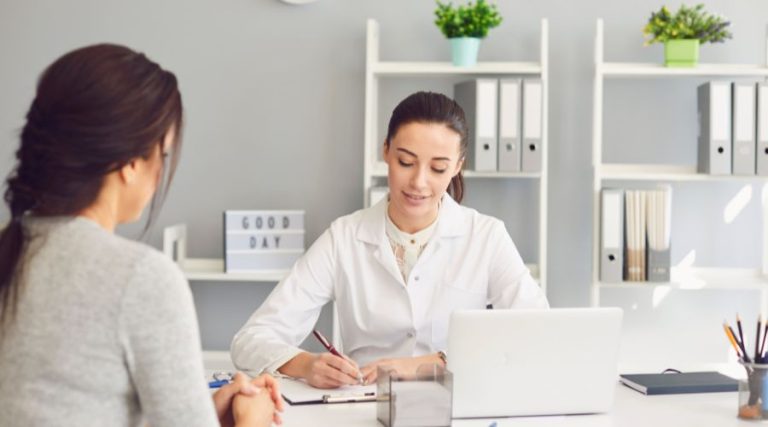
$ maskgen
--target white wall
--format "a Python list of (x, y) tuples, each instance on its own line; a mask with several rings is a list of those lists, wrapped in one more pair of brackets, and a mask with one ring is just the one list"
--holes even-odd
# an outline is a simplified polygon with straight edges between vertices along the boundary
[[(44, 67), (62, 53), (85, 44), (108, 41), (125, 44), (146, 53), (179, 76), (187, 114), (182, 162), (175, 183), (156, 228), (183, 221), (190, 229), (191, 257), (221, 257), (221, 212), (225, 209), (306, 209), (308, 245), (334, 218), (362, 207), (362, 164), (365, 22), (368, 17), (379, 20), (382, 38), (381, 55), (384, 60), (448, 60), (449, 46), (432, 23), (434, 3), (428, 0), (323, 0), (300, 8), (272, 0), (192, 1), (170, 0), (68, 0), (0, 0), (0, 173), (11, 171), (17, 134), (33, 94), (36, 79)], [(550, 156), (549, 297), (554, 306), (588, 305), (591, 261), (591, 113), (595, 19), (605, 18), (606, 61), (661, 61), (661, 46), (643, 48), (641, 30), (650, 12), (662, 5), (656, 1), (562, 0), (520, 1), (498, 0), (505, 22), (492, 32), (481, 48), (481, 60), (538, 60), (539, 19), (546, 16), (550, 22)], [(695, 80), (693, 81), (609, 82), (606, 86), (605, 161), (621, 160), (695, 162)], [(627, 339), (641, 350), (625, 345), (625, 357), (660, 357), (664, 335), (653, 331), (673, 330), (671, 320), (699, 319), (670, 340), (698, 355), (707, 358), (724, 357), (725, 347), (717, 325), (725, 314), (754, 312), (755, 293), (696, 295), (679, 291), (654, 308), (648, 291), (628, 295), (622, 290), (606, 296), (608, 302), (628, 308)], [(723, 225), (721, 210), (742, 187), (738, 184), (687, 184), (675, 186), (673, 262), (696, 250), (698, 265), (758, 267), (760, 256), (759, 205), (753, 200), (733, 224)], [(205, 348), (227, 348), (232, 335), (269, 291), (272, 285), (193, 283)], [(527, 262), (536, 262), (536, 193), (528, 182), (470, 181), (467, 204), (503, 218)], [(762, 0), (726, 1), (706, 1), (707, 8), (732, 18), (734, 39), (723, 45), (703, 47), (702, 62), (764, 63), (768, 3)], [(416, 79), (386, 84), (382, 110), (415, 88), (450, 87), (450, 80)], [(120, 232), (134, 235), (138, 227), (127, 227)], [(320, 326), (330, 329), (327, 313)], [(149, 241), (158, 247), (159, 231)]]

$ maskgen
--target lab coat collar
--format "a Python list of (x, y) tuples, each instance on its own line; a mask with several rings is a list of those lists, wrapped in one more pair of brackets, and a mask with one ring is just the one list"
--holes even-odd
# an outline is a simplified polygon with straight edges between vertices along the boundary
[[(435, 231), (435, 237), (439, 238), (460, 236), (466, 233), (468, 229), (468, 225), (464, 214), (461, 207), (451, 196), (446, 193), (443, 197), (441, 206), (438, 215), (438, 222)], [(381, 242), (385, 237), (385, 218), (388, 202), (388, 197), (384, 197), (381, 201), (372, 207), (364, 210), (356, 233), (359, 240), (369, 243), (376, 244)]]

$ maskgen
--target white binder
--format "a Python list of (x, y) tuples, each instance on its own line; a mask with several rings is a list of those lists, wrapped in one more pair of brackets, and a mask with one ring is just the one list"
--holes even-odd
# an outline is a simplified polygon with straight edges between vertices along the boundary
[(757, 175), (768, 176), (768, 84), (764, 83), (757, 83), (756, 87), (757, 91), (757, 110), (756, 114), (757, 136), (757, 148), (756, 152), (757, 164)]
[(622, 282), (623, 278), (624, 248), (623, 240), (624, 228), (624, 199), (623, 190), (619, 189), (606, 189), (602, 189), (601, 224), (600, 281), (606, 283), (617, 283)]
[(499, 82), (499, 139), (498, 170), (508, 172), (517, 172), (521, 170), (521, 134), (520, 130), (521, 104), (521, 79), (501, 79)]
[(756, 129), (755, 125), (756, 95), (755, 85), (752, 83), (732, 83), (732, 139), (733, 143), (732, 152), (732, 173), (735, 175), (755, 175), (756, 163), (755, 157), (756, 145), (755, 137)]
[(467, 120), (469, 141), (465, 161), (466, 169), (480, 171), (497, 171), (498, 148), (497, 133), (497, 109), (498, 79), (477, 79), (456, 84), (454, 88), (454, 98), (463, 109)]
[(730, 175), (732, 171), (731, 148), (731, 82), (711, 81), (699, 86), (697, 92), (699, 134), (698, 135), (698, 172), (716, 175)]
[(522, 128), (523, 138), (522, 161), (522, 170), (526, 172), (538, 172), (542, 170), (542, 141), (543, 89), (541, 79), (525, 79), (523, 82), (522, 110), (523, 120)]

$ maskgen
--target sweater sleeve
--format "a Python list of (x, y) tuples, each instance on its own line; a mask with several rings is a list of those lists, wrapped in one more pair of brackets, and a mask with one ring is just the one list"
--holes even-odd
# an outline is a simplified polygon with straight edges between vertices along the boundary
[(218, 426), (218, 421), (205, 379), (198, 326), (191, 291), (181, 271), (168, 259), (158, 252), (151, 252), (138, 263), (121, 301), (120, 324), (120, 338), (124, 351), (126, 364), (139, 397), (139, 402), (146, 421), (153, 427), (178, 426)]

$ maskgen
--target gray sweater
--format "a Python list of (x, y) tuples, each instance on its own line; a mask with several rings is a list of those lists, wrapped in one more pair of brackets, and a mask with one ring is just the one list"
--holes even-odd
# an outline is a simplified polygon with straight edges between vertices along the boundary
[(81, 217), (27, 218), (24, 223), (31, 239), (24, 261), (17, 317), (0, 340), (0, 426), (136, 426), (148, 422), (152, 427), (175, 426), (210, 426), (218, 423), (204, 376), (198, 328), (191, 292), (180, 270), (166, 257), (154, 249), (109, 233), (94, 222)]

